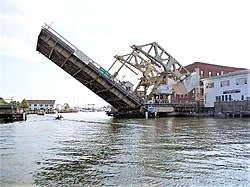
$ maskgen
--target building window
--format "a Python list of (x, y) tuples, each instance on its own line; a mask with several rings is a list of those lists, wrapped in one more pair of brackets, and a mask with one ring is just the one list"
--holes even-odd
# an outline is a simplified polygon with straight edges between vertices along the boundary
[(35, 108), (37, 105), (38, 104), (34, 104)]
[(214, 83), (207, 83), (206, 86), (206, 88), (214, 88)]
[(202, 70), (201, 69), (200, 74), (200, 75), (202, 79), (204, 75), (204, 71)]
[(241, 100), (244, 100), (244, 95), (241, 95)]
[(240, 79), (236, 79), (236, 85), (248, 84), (247, 83), (247, 78), (238, 78)]
[(40, 108), (41, 107), (44, 105), (40, 104)]
[(222, 101), (224, 101), (224, 95), (222, 95)]
[(228, 101), (228, 95), (225, 95), (225, 101)]
[(221, 81), (220, 84), (221, 87), (229, 86), (230, 84), (229, 85), (229, 80), (225, 80), (227, 81)]
[(204, 89), (203, 88), (199, 89), (201, 90), (201, 96), (205, 95), (204, 94)]
[(208, 73), (209, 77), (212, 77), (212, 72), (210, 70)]
[(45, 104), (45, 107), (48, 107), (48, 104)]
[(221, 74), (218, 72), (217, 71), (216, 76), (219, 76)]
[(220, 102), (221, 100), (221, 96), (216, 96), (216, 102)]
[(230, 94), (229, 96), (229, 101), (233, 100), (232, 99), (232, 96)]

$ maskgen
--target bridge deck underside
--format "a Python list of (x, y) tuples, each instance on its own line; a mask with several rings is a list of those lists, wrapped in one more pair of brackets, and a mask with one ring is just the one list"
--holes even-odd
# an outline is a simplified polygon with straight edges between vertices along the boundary
[(43, 28), (40, 33), (38, 37), (37, 46), (37, 50), (61, 68), (80, 82), (91, 90), (96, 94), (106, 101), (112, 106), (117, 109), (131, 109), (136, 108), (140, 106), (142, 102), (141, 98), (129, 92), (116, 82), (111, 80), (103, 75), (93, 63), (88, 63), (84, 62), (74, 55), (75, 49), (74, 49), (68, 45), (57, 36), (51, 32), (47, 29)]

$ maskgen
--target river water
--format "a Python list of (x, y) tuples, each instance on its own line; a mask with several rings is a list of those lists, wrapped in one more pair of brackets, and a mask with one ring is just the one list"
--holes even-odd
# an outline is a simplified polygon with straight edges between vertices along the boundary
[(175, 117), (152, 119), (114, 119), (105, 115), (105, 113), (91, 113), (84, 113), (63, 114), (65, 119), (61, 121), (53, 120), (53, 115), (40, 116), (36, 115), (29, 115), (27, 122), (18, 122), (6, 124), (0, 124), (0, 165), (0, 186), (248, 186), (250, 182), (250, 118), (229, 118), (225, 119), (205, 118), (173, 118)]

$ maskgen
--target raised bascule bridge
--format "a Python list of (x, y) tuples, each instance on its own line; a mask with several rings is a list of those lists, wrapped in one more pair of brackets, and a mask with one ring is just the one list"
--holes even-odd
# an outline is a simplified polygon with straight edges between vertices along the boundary
[[(131, 46), (132, 52), (128, 54), (119, 56), (115, 55), (115, 61), (108, 70), (105, 69), (81, 51), (49, 26), (45, 25), (42, 29), (38, 37), (36, 50), (38, 51), (57, 65), (112, 106), (112, 110), (106, 114), (116, 117), (146, 117), (165, 116), (175, 111), (173, 104), (169, 102), (169, 98), (174, 92), (180, 94), (186, 94), (199, 84), (199, 75), (196, 73), (191, 73), (155, 42), (144, 45), (138, 46), (135, 45)], [(137, 85), (132, 90), (123, 83), (125, 82), (117, 79), (118, 75), (124, 67), (130, 73), (139, 76)], [(114, 70), (118, 64), (119, 68)], [(113, 74), (109, 72), (114, 71)]]

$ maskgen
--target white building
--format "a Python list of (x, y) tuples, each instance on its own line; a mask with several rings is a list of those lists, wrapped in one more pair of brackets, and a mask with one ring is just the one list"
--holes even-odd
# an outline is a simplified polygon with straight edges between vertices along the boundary
[(204, 91), (205, 99), (204, 101), (205, 107), (214, 107), (214, 102), (236, 101), (240, 101), (245, 100), (250, 97), (250, 70), (240, 70), (242, 71), (238, 71), (229, 73), (219, 76), (204, 79)]
[(30, 105), (30, 109), (31, 111), (46, 110), (52, 110), (54, 109), (55, 101), (56, 100), (27, 100)]

